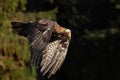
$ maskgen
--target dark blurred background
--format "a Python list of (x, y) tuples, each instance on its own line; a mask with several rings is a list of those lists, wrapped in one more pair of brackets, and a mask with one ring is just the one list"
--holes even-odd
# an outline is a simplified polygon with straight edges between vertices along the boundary
[[(63, 65), (59, 71), (52, 77), (51, 76), (50, 80), (120, 80), (120, 65), (119, 67), (120, 61), (120, 8), (120, 0), (26, 0), (0, 0), (0, 80), (19, 80), (20, 76), (19, 78), (19, 75), (24, 78), (20, 79), (21, 80), (36, 80), (35, 75), (36, 75), (34, 69), (29, 63), (25, 56), (29, 57), (28, 56), (29, 49), (27, 50), (28, 45), (26, 44), (27, 40), (23, 37), (21, 37), (17, 35), (12, 32), (10, 22), (13, 21), (27, 21), (41, 19), (45, 18), (47, 19), (51, 19), (57, 21), (60, 25), (65, 27), (71, 29), (72, 33), (72, 38), (68, 52), (67, 57)], [(16, 69), (16, 67), (18, 71), (14, 73), (16, 74), (17, 72), (18, 76), (12, 75), (11, 76), (11, 72), (14, 72)], [(13, 68), (9, 68), (8, 64), (15, 64)], [(33, 69), (25, 69), (29, 66)], [(20, 54), (24, 53), (23, 52), (25, 53), (24, 56)], [(9, 57), (12, 57), (12, 61), (10, 63), (11, 58)], [(26, 74), (22, 75), (21, 74), (26, 72)], [(18, 44), (18, 46), (16, 46), (16, 41)], [(22, 50), (25, 49), (26, 53)], [(26, 47), (20, 47), (24, 45)], [(6, 57), (8, 61), (6, 63)], [(20, 73), (18, 69), (20, 69), (21, 73)], [(27, 74), (27, 73), (32, 73), (28, 75)], [(23, 69), (21, 71), (21, 66)], [(19, 58), (20, 55), (22, 56)]]

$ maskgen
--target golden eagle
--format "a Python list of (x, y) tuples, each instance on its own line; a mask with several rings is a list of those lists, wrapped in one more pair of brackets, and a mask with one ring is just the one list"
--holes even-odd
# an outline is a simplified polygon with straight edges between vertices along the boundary
[(39, 20), (32, 22), (33, 21), (25, 22), (13, 22), (11, 23), (12, 25), (13, 30), (17, 32), (20, 35), (27, 37), (29, 41), (31, 54), (31, 59), (34, 65), (38, 67), (40, 67), (40, 71), (42, 74), (43, 75), (48, 74), (48, 78), (49, 77), (54, 74), (55, 74), (58, 69), (60, 69), (61, 66), (65, 59), (67, 52), (69, 44), (71, 37), (71, 30), (60, 26), (57, 22), (51, 20), (41, 19), (43, 20)]

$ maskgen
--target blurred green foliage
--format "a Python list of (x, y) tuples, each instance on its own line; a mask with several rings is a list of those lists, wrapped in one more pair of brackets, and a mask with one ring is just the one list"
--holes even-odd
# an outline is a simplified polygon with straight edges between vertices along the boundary
[(0, 0), (0, 14), (1, 20), (5, 20), (6, 19), (12, 15), (17, 11), (25, 11), (26, 9), (25, 5), (27, 1), (25, 0)]
[(14, 21), (34, 21), (34, 20), (46, 18), (47, 19), (51, 19), (55, 20), (56, 16), (55, 15), (57, 11), (57, 8), (54, 9), (49, 11), (39, 12), (25, 12), (26, 10), (26, 6), (27, 0), (0, 0), (0, 80), (36, 80), (36, 71), (35, 67), (31, 64), (30, 59), (30, 52), (28, 42), (26, 38), (18, 35), (12, 31), (11, 26), (11, 22)]
[(3, 24), (0, 28), (0, 45), (1, 43), (0, 48), (0, 80), (35, 80), (35, 71), (32, 65), (31, 66), (29, 59), (30, 61), (30, 56), (29, 52), (30, 53), (27, 39), (23, 37), (13, 34), (11, 28), (7, 26), (9, 25), (5, 24), (7, 25)]

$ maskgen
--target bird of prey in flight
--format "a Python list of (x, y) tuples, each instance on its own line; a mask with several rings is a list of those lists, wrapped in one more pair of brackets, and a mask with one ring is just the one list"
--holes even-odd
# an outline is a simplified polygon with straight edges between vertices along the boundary
[(63, 27), (58, 24), (57, 23), (57, 22), (51, 20), (43, 19), (41, 20), (25, 22), (11, 22), (13, 30), (19, 34), (19, 35), (24, 36), (28, 38), (30, 47), (31, 55), (31, 60), (36, 67), (40, 67), (40, 73), (41, 71), (42, 75), (46, 75), (47, 73), (48, 77), (49, 77), (54, 74), (55, 74), (58, 69), (60, 69), (60, 68), (64, 61), (66, 56), (69, 44), (71, 37), (71, 30)]

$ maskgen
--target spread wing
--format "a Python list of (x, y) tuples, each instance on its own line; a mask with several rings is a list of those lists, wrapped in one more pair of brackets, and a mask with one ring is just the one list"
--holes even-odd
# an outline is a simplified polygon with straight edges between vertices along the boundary
[(43, 53), (42, 58), (41, 67), (42, 65), (41, 71), (43, 74), (44, 76), (47, 72), (48, 74), (48, 79), (51, 75), (55, 74), (58, 69), (60, 69), (61, 66), (64, 61), (64, 60), (66, 56), (69, 43), (69, 40), (65, 41), (67, 42), (62, 42), (62, 40), (56, 40), (54, 41), (49, 43), (46, 47)]
[[(70, 40), (71, 39), (65, 36), (66, 32), (63, 32), (64, 35), (58, 35), (60, 34), (55, 35), (58, 37), (56, 39), (51, 42), (48, 43), (44, 50), (42, 54), (41, 69), (42, 74), (44, 75), (48, 73), (48, 79), (51, 75), (55, 74), (58, 69), (60, 69), (61, 66), (65, 59), (67, 52)], [(70, 34), (72, 33), (68, 32), (70, 36), (72, 35)]]
[[(43, 50), (49, 41), (51, 37), (52, 33), (54, 29), (54, 25), (56, 25), (52, 23), (54, 22), (51, 22), (47, 21), (49, 22), (41, 21), (40, 24), (43, 24), (44, 22), (43, 28), (46, 28), (44, 29), (43, 30), (41, 26), (40, 25), (38, 29), (33, 29), (37, 31), (32, 32), (34, 33), (33, 34), (28, 36), (29, 41), (30, 39), (30, 44), (31, 56), (32, 62), (39, 67), (38, 65), (39, 65), (41, 57), (42, 54), (41, 54)], [(47, 22), (47, 25), (45, 25), (46, 24)]]
[(25, 36), (28, 38), (30, 44), (31, 56), (32, 62), (36, 65), (38, 65), (40, 63), (40, 59), (42, 51), (49, 41), (51, 37), (52, 33), (54, 29), (55, 22), (47, 20), (38, 20), (40, 21), (32, 22), (12, 22), (13, 27), (12, 28), (18, 32), (18, 34)]

